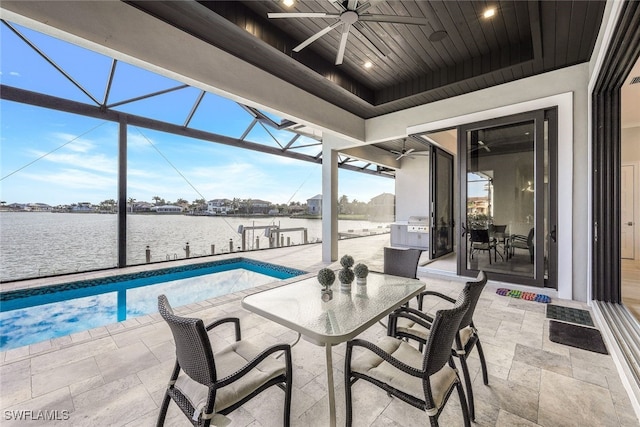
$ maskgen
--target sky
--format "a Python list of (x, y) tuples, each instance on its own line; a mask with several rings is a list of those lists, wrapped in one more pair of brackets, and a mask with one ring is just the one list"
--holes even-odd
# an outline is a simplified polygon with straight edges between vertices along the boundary
[[(0, 104), (0, 200), (8, 204), (37, 202), (55, 205), (88, 202), (96, 204), (109, 199), (117, 199), (118, 141), (119, 124), (3, 100)], [(261, 199), (276, 203), (302, 202), (321, 193), (321, 165), (164, 133), (129, 125), (127, 140), (127, 197), (152, 203), (154, 195), (173, 203), (181, 197), (189, 202), (203, 198), (207, 200), (222, 198)], [(0, 80), (3, 84), (95, 105), (88, 96), (71, 83), (4, 25), (0, 23)], [(103, 100), (111, 63), (110, 58), (16, 25), (17, 29), (98, 100)], [(239, 138), (252, 121), (252, 116), (232, 101), (207, 93), (190, 123), (190, 127)], [(183, 125), (200, 92), (193, 87), (120, 106), (113, 109)], [(181, 83), (118, 61), (108, 103), (110, 104), (181, 85)], [(394, 193), (394, 180), (340, 169), (339, 174), (339, 194), (367, 203), (372, 197), (385, 192)], [(294, 134), (256, 125), (245, 140), (277, 147), (286, 143)], [(299, 148), (300, 153), (316, 155), (321, 147)], [(315, 140), (300, 138), (295, 145), (313, 144)]]

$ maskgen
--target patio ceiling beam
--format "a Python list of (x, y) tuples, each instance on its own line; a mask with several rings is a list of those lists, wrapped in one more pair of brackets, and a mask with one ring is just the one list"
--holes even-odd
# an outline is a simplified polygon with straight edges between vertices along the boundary
[[(307, 155), (264, 145), (210, 132), (199, 130), (140, 116), (120, 112), (101, 107), (70, 100), (0, 84), (0, 99), (76, 114), (119, 123), (125, 118), (127, 124), (201, 140), (260, 152), (315, 163), (321, 163), (322, 151), (316, 156)], [(345, 164), (339, 166), (344, 169), (380, 176), (393, 177), (377, 171), (365, 170), (352, 165)]]
[(203, 89), (199, 95), (194, 104), (190, 112), (187, 117), (183, 126), (186, 128), (189, 124), (198, 108), (206, 92)]
[(259, 122), (262, 127), (276, 143), (280, 148), (284, 150), (284, 147), (280, 143), (276, 137), (270, 132), (262, 121), (259, 121)]
[(115, 74), (117, 63), (118, 62), (116, 59), (112, 59), (112, 63), (110, 69), (109, 75), (104, 95), (102, 104), (101, 105), (105, 108), (106, 108), (108, 101), (109, 96)]
[(289, 148), (292, 149), (290, 150), (303, 148), (310, 147), (319, 146), (323, 144), (320, 142), (317, 143), (313, 143), (301, 145)]
[(94, 97), (81, 85), (48, 56), (26, 37), (10, 24), (6, 20), (1, 20), (8, 28), (29, 46), (46, 61), (51, 65), (59, 72), (68, 80), (88, 97), (97, 105), (100, 105), (100, 102)]
[[(300, 138), (300, 135), (298, 134), (294, 134), (293, 138), (283, 147), (283, 150), (288, 150), (296, 140)], [(295, 147), (298, 148), (300, 147)]]
[(107, 105), (106, 108), (111, 108), (138, 101), (146, 99), (168, 93), (190, 87), (190, 86), (185, 84), (155, 92), (137, 97), (126, 100), (121, 101), (113, 104)]
[(251, 131), (258, 121), (255, 117), (252, 121), (242, 134), (239, 139), (241, 140), (245, 140), (245, 139)]

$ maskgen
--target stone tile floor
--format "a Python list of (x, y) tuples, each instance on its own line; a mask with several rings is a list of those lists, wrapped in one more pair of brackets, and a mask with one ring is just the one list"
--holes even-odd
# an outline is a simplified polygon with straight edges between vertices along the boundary
[[(2, 410), (2, 425), (119, 426), (154, 426), (159, 405), (174, 362), (174, 347), (169, 329), (157, 314), (1, 353), (0, 364), (0, 406)], [(476, 426), (635, 426), (639, 424), (611, 357), (549, 342), (544, 304), (500, 296), (495, 293), (500, 284), (489, 282), (477, 307), (475, 318), (488, 364), (490, 386), (483, 385), (476, 352), (470, 359), (476, 405)], [(327, 391), (323, 349), (302, 340), (293, 348), (294, 388), (292, 407), (292, 426), (327, 426)], [(177, 308), (179, 314), (202, 317), (205, 321), (229, 315), (241, 318), (243, 338), (250, 338), (265, 346), (278, 342), (293, 342), (294, 332), (242, 309), (240, 301), (245, 292)], [(354, 426), (410, 426), (428, 423), (426, 415), (367, 383), (358, 382), (354, 386)], [(281, 426), (284, 394), (278, 388), (272, 388), (229, 415), (233, 426)], [(247, 254), (254, 258), (313, 271), (323, 266), (319, 244)], [(382, 247), (388, 243), (388, 235), (341, 241), (340, 254), (349, 253), (375, 270), (382, 269)], [(428, 287), (456, 297), (463, 284), (463, 278), (432, 275), (422, 266), (418, 274)], [(338, 425), (344, 425), (344, 386), (342, 382), (345, 345), (333, 349)], [(458, 398), (454, 392), (440, 420), (440, 426), (460, 426), (462, 422)], [(38, 415), (37, 410), (57, 411), (58, 421), (19, 421), (11, 419), (22, 410)], [(188, 422), (172, 402), (166, 426), (186, 426)], [(219, 347), (232, 341), (233, 331), (219, 330), (214, 346)], [(360, 337), (374, 341), (386, 333), (381, 326), (374, 326)], [(554, 298), (553, 303), (586, 309), (586, 304)], [(444, 306), (434, 300), (428, 303), (430, 312)]]

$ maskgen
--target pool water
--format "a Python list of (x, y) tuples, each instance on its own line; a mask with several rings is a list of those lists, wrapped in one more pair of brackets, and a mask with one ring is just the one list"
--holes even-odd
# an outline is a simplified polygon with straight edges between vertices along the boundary
[(230, 261), (208, 263), (199, 268), (186, 267), (165, 269), (142, 273), (125, 275), (91, 281), (76, 282), (44, 288), (30, 289), (0, 294), (0, 351), (6, 350), (91, 329), (148, 314), (157, 312), (157, 295), (166, 294), (173, 307), (185, 305), (258, 286), (304, 273), (301, 271), (241, 258)]

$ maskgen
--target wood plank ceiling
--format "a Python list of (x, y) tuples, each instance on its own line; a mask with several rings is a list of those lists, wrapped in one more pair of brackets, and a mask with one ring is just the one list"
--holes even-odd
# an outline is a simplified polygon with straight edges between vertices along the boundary
[[(365, 13), (426, 18), (427, 25), (368, 22), (356, 22), (361, 31), (350, 32), (342, 65), (335, 65), (341, 32), (340, 25), (297, 53), (293, 48), (317, 32), (335, 22), (336, 18), (307, 18), (267, 19), (268, 12), (314, 12), (339, 13), (343, 7), (329, 0), (297, 1), (289, 9), (280, 1), (251, 1), (154, 2), (133, 0), (129, 3), (293, 84), (363, 118), (369, 118), (485, 88), (541, 73), (581, 63), (590, 59), (604, 11), (605, 1), (524, 1), (516, 0), (494, 1), (373, 1)], [(365, 37), (381, 40), (388, 49), (384, 56)], [(493, 18), (485, 19), (482, 14), (490, 6), (497, 11)], [(446, 31), (446, 37), (439, 41), (432, 41), (434, 32)], [(371, 69), (362, 66), (368, 61), (372, 63)]]

